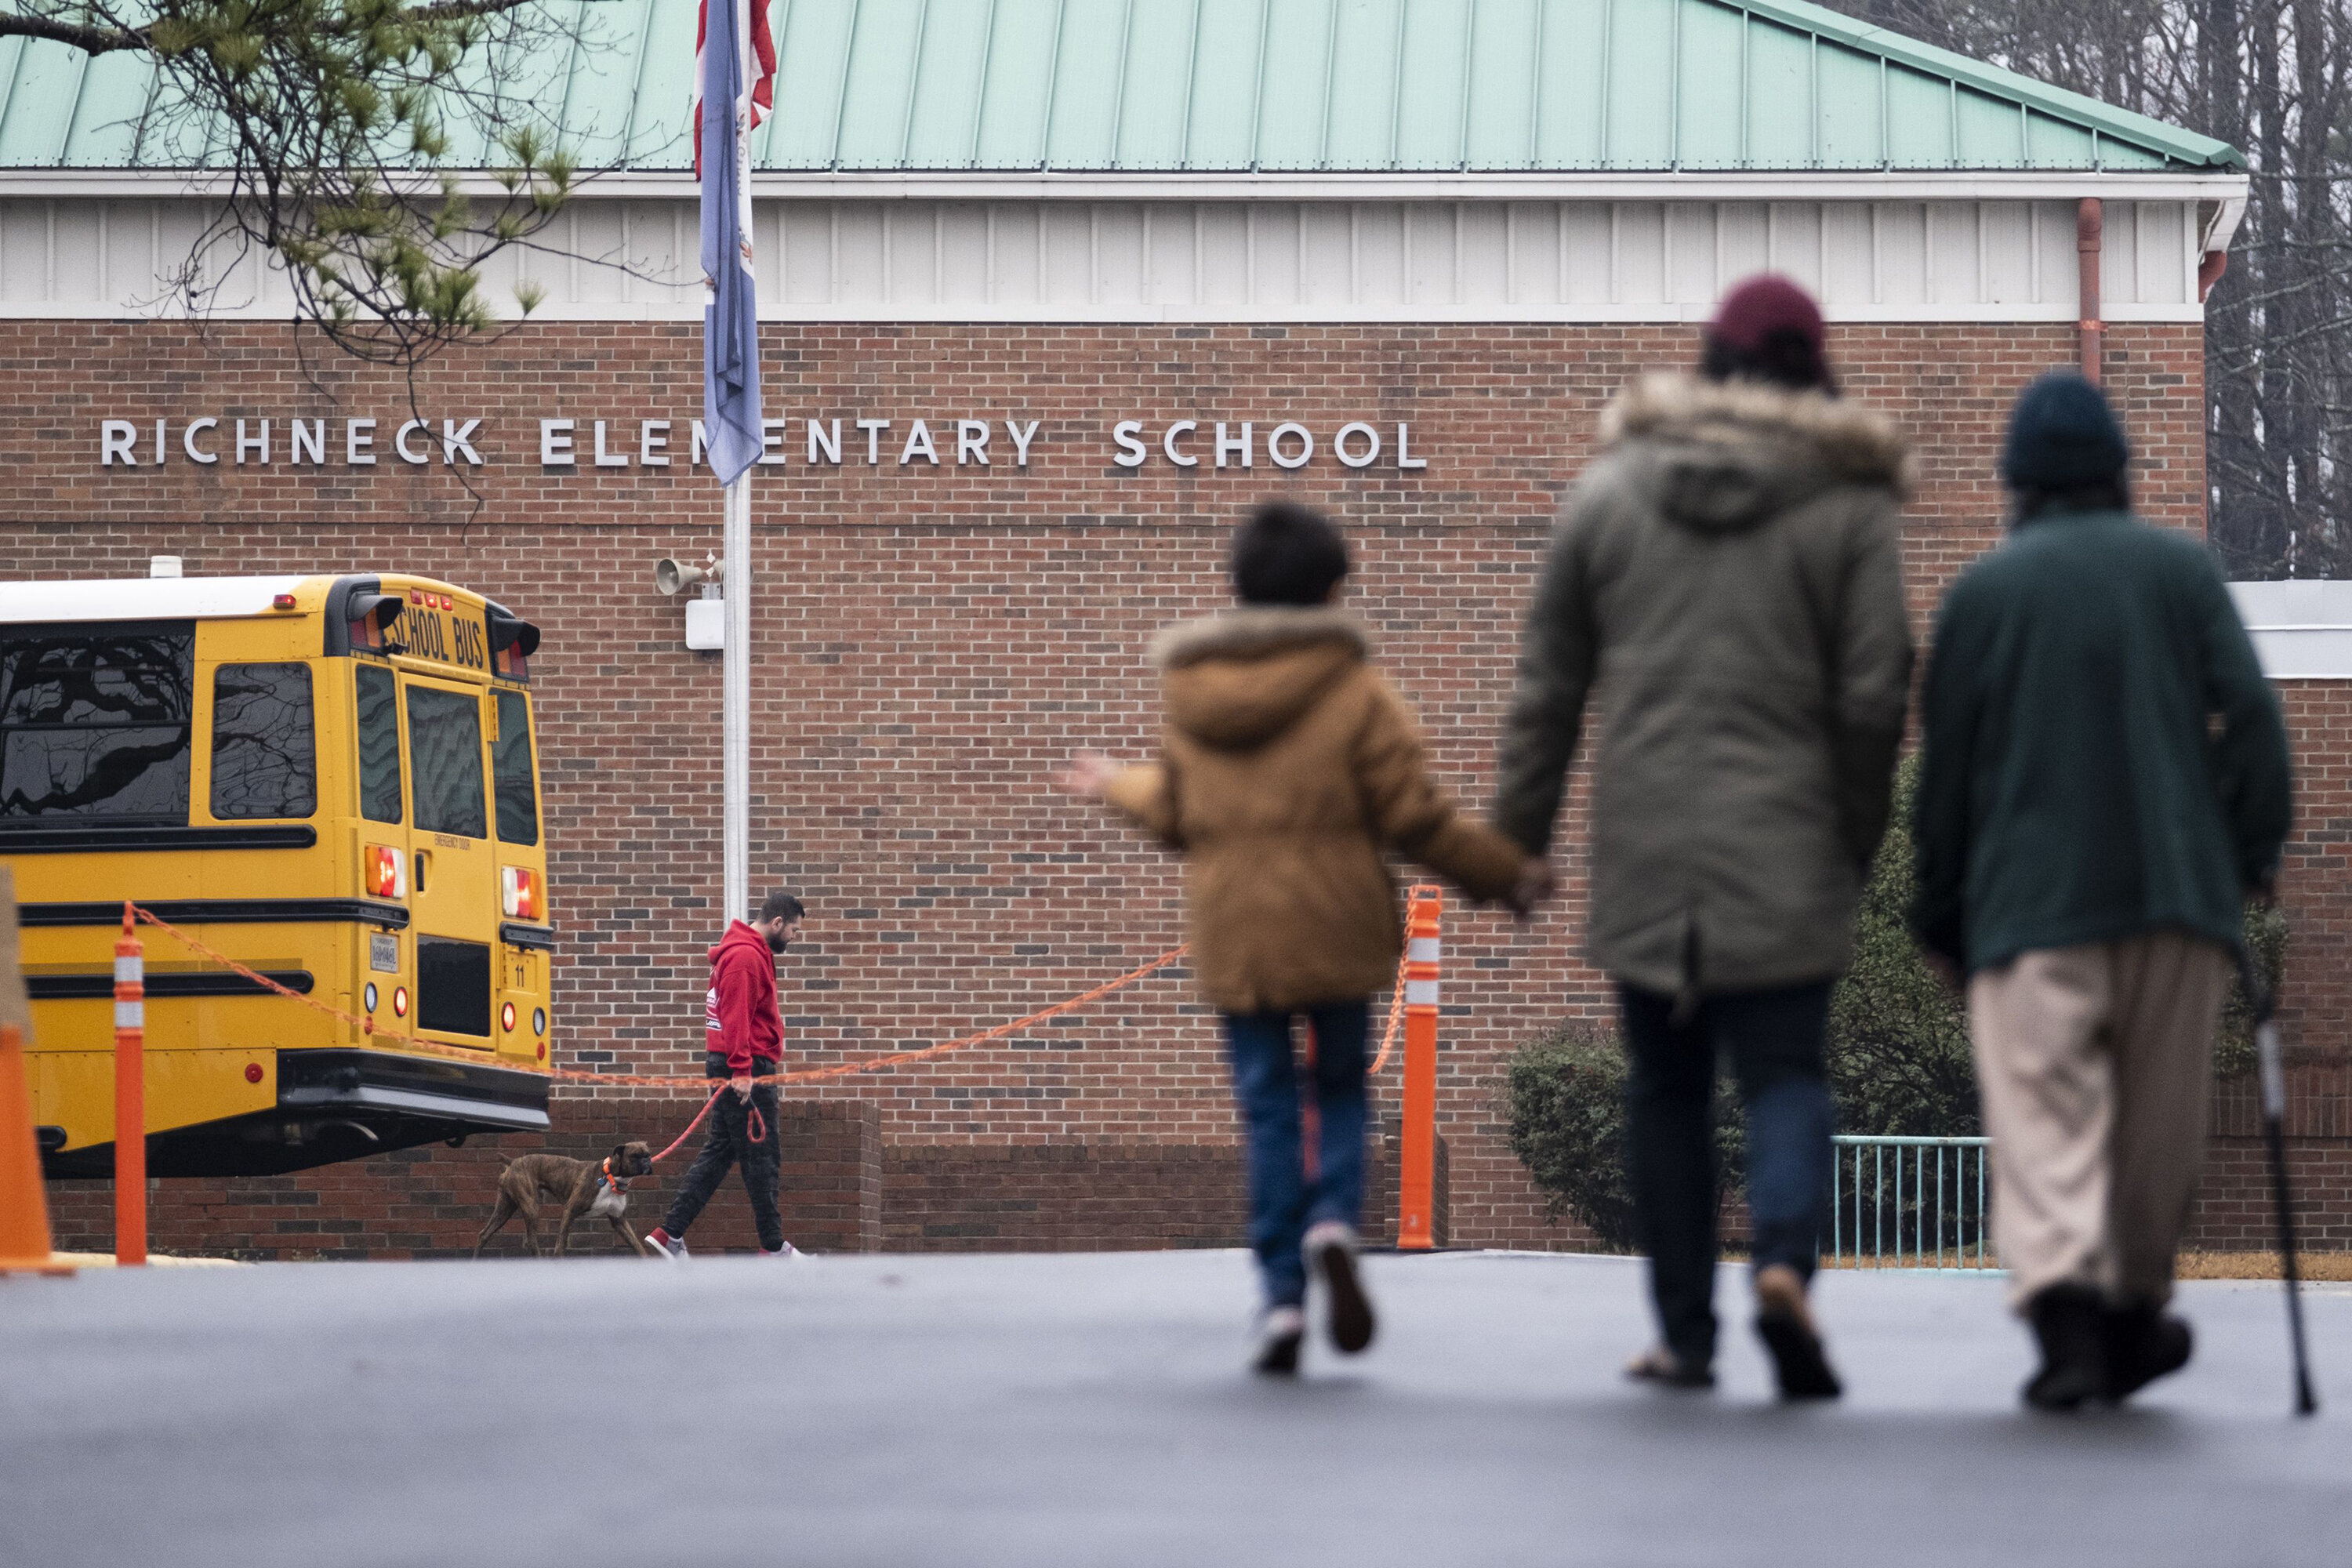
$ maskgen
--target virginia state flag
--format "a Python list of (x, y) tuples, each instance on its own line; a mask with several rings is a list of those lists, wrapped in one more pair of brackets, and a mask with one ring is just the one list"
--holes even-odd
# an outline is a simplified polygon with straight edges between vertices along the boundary
[[(700, 251), (705, 280), (705, 419), (708, 457), (713, 471), (724, 485), (735, 482), (762, 454), (762, 435), (749, 172), (749, 132), (772, 97), (776, 58), (764, 17), (767, 0), (705, 0), (698, 58), (697, 159), (700, 195)], [(749, 66), (757, 59), (756, 86)]]

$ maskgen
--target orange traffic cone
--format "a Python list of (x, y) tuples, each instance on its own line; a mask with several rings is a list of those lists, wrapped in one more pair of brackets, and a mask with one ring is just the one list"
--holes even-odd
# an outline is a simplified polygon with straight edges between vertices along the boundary
[(0, 1271), (34, 1270), (55, 1275), (71, 1275), (73, 1269), (53, 1258), (42, 1179), (19, 1028), (13, 1025), (0, 1025)]

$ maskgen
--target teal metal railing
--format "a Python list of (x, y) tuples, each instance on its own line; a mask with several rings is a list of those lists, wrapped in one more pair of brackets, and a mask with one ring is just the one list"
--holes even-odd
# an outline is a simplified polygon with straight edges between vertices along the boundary
[(1994, 1271), (1999, 1268), (1989, 1237), (1989, 1138), (1841, 1134), (1833, 1139), (1832, 1267)]

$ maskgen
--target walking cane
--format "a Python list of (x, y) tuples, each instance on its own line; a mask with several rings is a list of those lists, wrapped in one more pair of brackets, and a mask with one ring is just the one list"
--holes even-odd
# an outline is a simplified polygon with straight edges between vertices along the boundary
[(2264, 1128), (2279, 1230), (2295, 1387), (2295, 1414), (2308, 1416), (2317, 1410), (2308, 1373), (2304, 1325), (2299, 1299), (2299, 1276), (2291, 1194), (2284, 1139), (2285, 1100), (2281, 1042), (2273, 1016), (2275, 997), (2259, 978), (2248, 948), (2242, 943), (2237, 952), (2240, 982), (2252, 1015), (2257, 1047)]

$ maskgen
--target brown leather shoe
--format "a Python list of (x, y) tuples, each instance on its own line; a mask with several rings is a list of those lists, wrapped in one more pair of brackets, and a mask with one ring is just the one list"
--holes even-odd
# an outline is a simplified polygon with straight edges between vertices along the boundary
[(1775, 1263), (1757, 1271), (1754, 1283), (1759, 1306), (1755, 1328), (1773, 1358), (1780, 1397), (1790, 1401), (1832, 1399), (1842, 1396), (1842, 1384), (1828, 1363), (1810, 1310), (1804, 1282), (1792, 1267)]
[(1708, 1389), (1714, 1387), (1715, 1380), (1710, 1368), (1685, 1361), (1662, 1344), (1643, 1352), (1627, 1363), (1624, 1375), (1631, 1381), (1652, 1383), (1664, 1387), (1685, 1390)]

